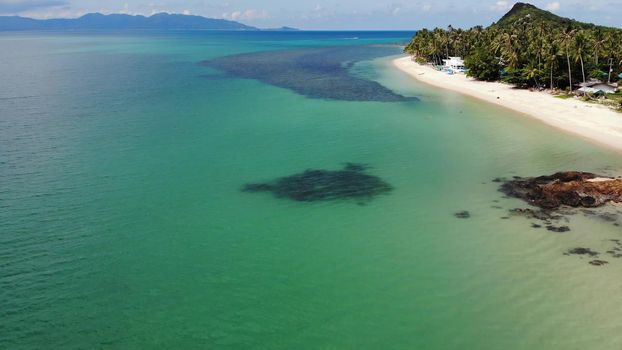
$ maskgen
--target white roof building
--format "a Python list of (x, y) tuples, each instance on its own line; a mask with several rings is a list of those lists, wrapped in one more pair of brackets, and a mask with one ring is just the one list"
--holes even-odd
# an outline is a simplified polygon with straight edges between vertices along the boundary
[(617, 86), (615, 85), (609, 84), (594, 80), (585, 83), (581, 83), (580, 86), (581, 86), (577, 91), (585, 93), (592, 93), (590, 94), (601, 93), (608, 94), (617, 92)]
[(444, 69), (448, 70), (450, 69), (456, 71), (464, 71), (465, 68), (464, 61), (461, 57), (451, 57), (451, 56), (447, 59), (443, 59), (444, 65)]

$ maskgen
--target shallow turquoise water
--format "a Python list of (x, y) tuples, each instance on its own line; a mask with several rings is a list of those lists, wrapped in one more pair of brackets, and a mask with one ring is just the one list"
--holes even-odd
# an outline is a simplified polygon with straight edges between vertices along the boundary
[[(622, 321), (620, 303), (622, 260), (611, 259), (606, 267), (591, 267), (586, 260), (562, 255), (569, 247), (586, 246), (605, 252), (611, 238), (621, 238), (620, 228), (596, 217), (573, 216), (568, 224), (573, 231), (562, 235), (530, 228), (531, 221), (521, 218), (501, 219), (520, 202), (502, 198), (491, 178), (518, 175), (535, 175), (568, 169), (622, 174), (622, 157), (508, 111), (455, 94), (423, 86), (391, 68), (389, 57), (357, 62), (352, 69), (353, 74), (375, 80), (399, 94), (418, 97), (420, 101), (397, 102), (339, 101), (307, 98), (289, 90), (231, 76), (213, 77), (220, 72), (197, 64), (206, 59), (249, 52), (406, 41), (407, 33), (181, 33), (173, 34), (144, 34), (0, 35), (0, 187), (0, 349), (64, 348), (363, 349), (618, 349), (622, 347)], [(350, 201), (302, 203), (239, 191), (245, 183), (266, 181), (310, 168), (339, 169), (346, 161), (370, 164), (370, 172), (395, 186), (395, 190), (362, 206)], [(453, 212), (469, 209), (472, 219), (454, 219)]]

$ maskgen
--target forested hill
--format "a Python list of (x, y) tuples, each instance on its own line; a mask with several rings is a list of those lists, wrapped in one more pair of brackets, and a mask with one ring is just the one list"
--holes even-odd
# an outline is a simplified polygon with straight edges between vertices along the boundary
[(486, 28), (478, 26), (465, 30), (450, 27), (446, 30), (438, 28), (432, 30), (424, 29), (417, 32), (405, 50), (420, 62), (427, 62), (440, 65), (443, 59), (449, 56), (461, 56), (465, 58), (465, 63), (469, 75), (481, 80), (503, 80), (523, 87), (575, 88), (577, 83), (594, 78), (613, 83), (618, 80), (622, 70), (622, 29), (599, 26), (560, 17), (529, 4), (518, 3), (496, 23)]
[(504, 28), (509, 28), (515, 25), (528, 16), (534, 22), (546, 23), (552, 25), (556, 25), (565, 26), (570, 25), (579, 28), (591, 28), (598, 27), (593, 24), (580, 22), (575, 20), (558, 16), (548, 11), (540, 9), (533, 5), (526, 3), (521, 3), (519, 2), (514, 5), (510, 11), (500, 18), (498, 22), (492, 25)]

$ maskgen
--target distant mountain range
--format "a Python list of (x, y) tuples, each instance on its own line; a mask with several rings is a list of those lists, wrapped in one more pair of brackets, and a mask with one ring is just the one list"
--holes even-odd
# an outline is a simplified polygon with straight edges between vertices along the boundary
[(275, 28), (261, 29), (264, 31), (299, 31), (299, 29), (285, 26), (279, 28)]
[(106, 15), (98, 13), (90, 13), (78, 18), (70, 19), (51, 19), (41, 20), (16, 16), (0, 16), (0, 31), (56, 30), (241, 30), (252, 31), (260, 29), (237, 22), (221, 19), (215, 19), (198, 16), (177, 14), (160, 13), (148, 17), (139, 15), (114, 14)]

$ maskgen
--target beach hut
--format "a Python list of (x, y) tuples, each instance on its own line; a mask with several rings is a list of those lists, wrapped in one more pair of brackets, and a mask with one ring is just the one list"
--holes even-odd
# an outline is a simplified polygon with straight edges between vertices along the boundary
[(580, 88), (577, 90), (579, 93), (600, 94), (609, 94), (616, 93), (618, 89), (616, 85), (604, 83), (600, 81), (596, 80), (591, 80), (587, 82), (579, 84)]
[(464, 60), (460, 57), (451, 57), (451, 56), (447, 59), (443, 59), (444, 64), (443, 69), (445, 71), (452, 73), (460, 72), (464, 72), (465, 70)]

